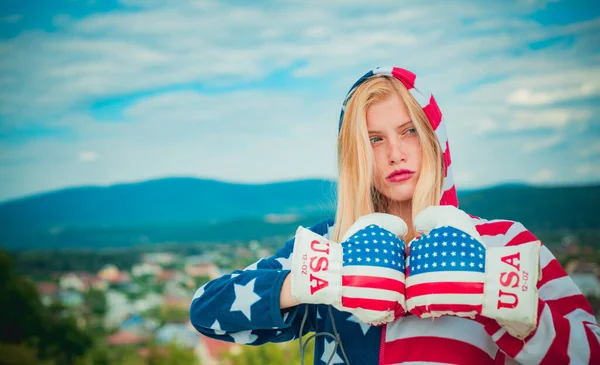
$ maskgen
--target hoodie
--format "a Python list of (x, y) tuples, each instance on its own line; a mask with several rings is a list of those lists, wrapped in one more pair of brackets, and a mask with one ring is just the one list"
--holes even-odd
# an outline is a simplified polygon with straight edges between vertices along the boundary
[[(496, 321), (447, 316), (434, 319), (420, 319), (410, 314), (382, 326), (372, 326), (358, 321), (355, 316), (326, 305), (305, 304), (283, 310), (279, 306), (280, 291), (284, 280), (290, 272), (294, 237), (271, 257), (261, 259), (243, 270), (238, 270), (211, 281), (198, 289), (191, 302), (190, 317), (192, 325), (203, 335), (225, 341), (255, 346), (270, 342), (284, 342), (297, 339), (309, 332), (315, 332), (314, 364), (392, 365), (399, 364), (600, 364), (600, 331), (590, 305), (550, 251), (543, 245), (540, 254), (542, 277), (538, 284), (539, 296), (537, 329), (523, 340), (510, 336)], [(377, 68), (368, 72), (353, 85), (343, 103), (339, 122), (341, 126), (346, 105), (356, 87), (369, 78), (379, 75), (393, 76), (403, 83), (422, 107), (436, 133), (445, 160), (444, 185), (439, 204), (459, 206), (453, 178), (449, 144), (441, 111), (434, 97), (419, 80), (415, 74), (405, 69), (395, 67), (390, 68)], [(473, 216), (474, 225), (488, 247), (518, 245), (538, 239), (520, 223), (509, 220), (488, 220)], [(334, 221), (329, 219), (309, 227), (313, 232), (328, 237), (332, 237)]]

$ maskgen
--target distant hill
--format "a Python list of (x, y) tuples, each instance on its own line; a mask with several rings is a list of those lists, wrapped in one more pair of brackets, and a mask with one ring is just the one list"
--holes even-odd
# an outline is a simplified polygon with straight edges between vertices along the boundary
[(295, 214), (304, 215), (317, 214), (332, 210), (334, 205), (335, 182), (328, 180), (304, 180), (264, 184), (240, 184), (192, 178), (168, 178), (136, 183), (115, 185), (107, 187), (85, 187), (66, 189), (28, 197), (0, 204), (0, 221), (9, 226), (36, 227), (77, 226), (124, 226), (159, 223), (177, 223), (207, 221), (218, 222), (241, 218), (261, 218), (268, 214)]
[[(335, 182), (327, 180), (305, 180), (265, 184), (238, 184), (191, 178), (169, 178), (130, 184), (123, 184), (106, 187), (85, 187), (61, 190), (10, 201), (0, 204), (0, 246), (15, 249), (84, 247), (89, 248), (120, 247), (161, 242), (226, 241), (256, 239), (278, 235), (292, 235), (298, 224), (308, 225), (333, 214), (335, 206)], [(512, 184), (479, 190), (459, 191), (460, 208), (470, 213), (488, 219), (502, 218), (520, 221), (531, 230), (578, 229), (600, 229), (600, 185), (573, 187), (537, 187)]]

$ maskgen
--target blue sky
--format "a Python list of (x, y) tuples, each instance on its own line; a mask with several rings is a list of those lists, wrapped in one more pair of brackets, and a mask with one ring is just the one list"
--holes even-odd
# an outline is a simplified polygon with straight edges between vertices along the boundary
[(117, 1), (61, 0), (46, 2), (28, 0), (1, 3), (0, 9), (0, 200), (71, 186), (115, 184), (171, 176), (193, 176), (243, 182), (264, 182), (317, 177), (336, 178), (335, 142), (339, 109), (346, 92), (356, 79), (373, 67), (394, 65), (414, 70), (436, 96), (447, 124), (458, 190), (504, 183), (561, 184), (599, 183), (600, 177), (600, 6), (590, 1), (525, 0), (521, 1), (282, 1), (127, 0)]

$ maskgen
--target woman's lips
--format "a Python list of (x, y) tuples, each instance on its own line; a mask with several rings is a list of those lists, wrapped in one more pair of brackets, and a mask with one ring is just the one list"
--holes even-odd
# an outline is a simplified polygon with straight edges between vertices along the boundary
[(404, 170), (399, 170), (401, 171), (396, 171), (390, 174), (386, 179), (390, 182), (399, 182), (404, 181), (409, 179), (414, 175), (414, 171)]

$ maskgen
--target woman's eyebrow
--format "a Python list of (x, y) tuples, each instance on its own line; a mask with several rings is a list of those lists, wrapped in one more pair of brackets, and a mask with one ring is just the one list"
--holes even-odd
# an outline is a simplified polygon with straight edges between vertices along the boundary
[[(396, 127), (396, 129), (400, 129), (405, 127), (411, 124), (413, 124), (412, 120), (407, 120), (409, 121), (406, 121), (400, 125)], [(368, 133), (371, 134), (379, 134), (383, 132), (376, 130), (375, 130), (368, 130)]]

